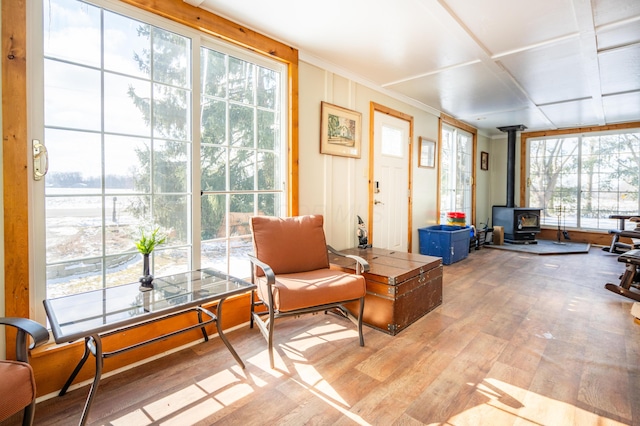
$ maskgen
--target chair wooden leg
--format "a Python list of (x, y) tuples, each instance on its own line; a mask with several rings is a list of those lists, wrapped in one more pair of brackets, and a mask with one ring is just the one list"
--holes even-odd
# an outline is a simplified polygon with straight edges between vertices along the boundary
[(365, 299), (364, 296), (360, 298), (359, 308), (358, 323), (358, 327), (360, 346), (364, 346), (363, 327), (363, 323), (364, 303)]

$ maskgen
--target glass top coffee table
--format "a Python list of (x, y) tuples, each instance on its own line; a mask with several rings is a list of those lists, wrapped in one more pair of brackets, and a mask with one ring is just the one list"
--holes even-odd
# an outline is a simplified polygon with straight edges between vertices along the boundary
[[(206, 342), (208, 338), (205, 326), (212, 323), (216, 324), (218, 334), (239, 365), (244, 368), (244, 364), (223, 333), (220, 323), (221, 307), (225, 299), (231, 296), (248, 292), (254, 289), (255, 285), (212, 269), (203, 269), (154, 279), (154, 289), (141, 292), (139, 282), (51, 299), (44, 300), (44, 306), (56, 343), (60, 344), (85, 339), (85, 350), (82, 358), (61, 390), (59, 395), (64, 395), (88, 358), (89, 354), (94, 355), (96, 360), (95, 374), (80, 421), (81, 426), (86, 423), (91, 404), (96, 392), (102, 372), (104, 359), (191, 330), (200, 329)], [(102, 346), (102, 338), (186, 313), (195, 311), (198, 319), (196, 323), (181, 329), (110, 351), (104, 352)], [(215, 314), (201, 306), (218, 301)]]

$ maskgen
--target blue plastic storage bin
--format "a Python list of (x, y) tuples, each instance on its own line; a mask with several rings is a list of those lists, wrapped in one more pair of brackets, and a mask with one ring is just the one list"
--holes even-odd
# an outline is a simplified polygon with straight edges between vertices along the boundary
[(419, 242), (420, 254), (441, 257), (444, 265), (448, 265), (461, 260), (467, 257), (469, 252), (470, 236), (470, 227), (453, 226), (445, 225), (437, 225), (424, 228), (419, 228)]

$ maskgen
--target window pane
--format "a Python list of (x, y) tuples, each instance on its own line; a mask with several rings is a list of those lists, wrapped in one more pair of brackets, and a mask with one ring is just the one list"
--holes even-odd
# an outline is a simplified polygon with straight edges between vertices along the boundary
[(225, 222), (226, 214), (226, 195), (205, 195), (201, 197), (201, 239), (204, 241), (216, 238), (225, 238), (227, 235)]
[(46, 266), (47, 284), (47, 298), (53, 298), (76, 293), (94, 290), (102, 288), (102, 258), (88, 259), (86, 261), (55, 264)]
[(212, 100), (208, 98), (204, 98), (202, 102), (201, 133), (202, 131), (201, 139), (203, 143), (222, 145), (227, 143), (226, 132), (226, 102)]
[(100, 66), (101, 39), (100, 26), (100, 9), (91, 5), (73, 0), (48, 0), (43, 2), (44, 28), (44, 55), (91, 66)]
[(223, 272), (227, 273), (228, 269), (228, 263), (227, 246), (228, 240), (214, 240), (216, 241), (207, 242), (202, 244), (201, 263), (202, 268), (213, 268)]
[(231, 145), (243, 147), (254, 147), (254, 109), (252, 108), (238, 105), (231, 105), (229, 109), (230, 132), (231, 138)]
[(382, 139), (381, 154), (383, 155), (401, 158), (403, 157), (403, 153), (402, 132), (400, 129), (394, 128), (383, 124), (382, 129), (383, 134)]
[(232, 191), (247, 190), (254, 190), (254, 175), (256, 164), (255, 151), (251, 150), (237, 149), (230, 149), (230, 156), (229, 164), (230, 172), (230, 188)]
[(201, 93), (205, 96), (215, 96), (221, 98), (226, 97), (226, 83), (227, 75), (225, 55), (219, 52), (204, 48), (201, 48)]
[(255, 65), (237, 58), (229, 57), (229, 75), (228, 79), (229, 85), (229, 99), (249, 104), (254, 104), (254, 71)]
[(227, 160), (227, 149), (207, 145), (203, 145), (201, 148), (201, 189), (204, 191), (224, 191), (227, 186), (226, 182)]
[(271, 109), (276, 108), (279, 89), (279, 76), (275, 71), (261, 67), (258, 67), (258, 80), (257, 101), (257, 105), (263, 107)]
[(180, 35), (156, 27), (152, 27), (153, 47), (153, 80), (168, 85), (185, 88), (191, 88), (191, 43), (189, 39)]
[[(49, 169), (45, 179), (45, 194), (50, 195), (76, 195), (80, 190), (85, 194), (102, 194), (102, 188), (101, 177), (102, 173), (101, 156), (101, 139), (100, 134), (52, 129), (46, 129), (45, 136), (49, 159)], [(83, 161), (78, 161), (79, 157)]]
[(260, 152), (258, 155), (258, 161), (257, 165), (258, 169), (258, 190), (273, 190), (277, 188), (280, 180), (278, 174), (279, 169), (276, 166), (277, 158), (273, 152)]
[(191, 140), (190, 119), (190, 91), (179, 89), (173, 87), (157, 84), (153, 84), (153, 91), (154, 100), (153, 107), (154, 115), (153, 120), (154, 136), (168, 139), (187, 140)]
[(229, 222), (230, 236), (238, 236), (250, 234), (249, 221), (254, 211), (254, 194), (236, 194), (230, 196), (230, 205)]
[(190, 156), (191, 144), (181, 142), (157, 141), (154, 144), (153, 154), (154, 168), (154, 192), (159, 193), (183, 193), (187, 192), (190, 185), (190, 181), (188, 171), (188, 160)]
[(278, 134), (278, 124), (276, 120), (276, 113), (269, 111), (257, 110), (258, 126), (258, 148), (272, 150), (277, 149), (276, 144), (279, 139)]
[(280, 216), (281, 214), (279, 206), (280, 206), (280, 198), (278, 194), (258, 194), (258, 214), (262, 215), (271, 216)]
[(149, 100), (151, 97), (151, 87), (150, 82), (109, 73), (105, 73), (104, 77), (105, 93), (105, 115), (104, 120), (105, 131), (133, 135), (150, 136), (150, 131), (149, 118), (151, 114)]
[(149, 185), (150, 181), (149, 177), (150, 173), (148, 166), (150, 154), (150, 141), (147, 139), (119, 136), (105, 135), (104, 153), (105, 159), (105, 191), (108, 193), (149, 193), (150, 189)]
[(104, 16), (104, 31), (105, 35), (104, 48), (104, 69), (115, 71), (119, 73), (128, 75), (148, 78), (152, 69), (148, 66), (151, 47), (149, 38), (150, 26), (146, 24), (112, 12), (105, 11)]
[(228, 273), (234, 276), (247, 279), (250, 278), (250, 263), (246, 255), (253, 253), (253, 245), (251, 236), (247, 236), (245, 237), (232, 239), (230, 242), (229, 269)]
[(101, 88), (100, 71), (52, 60), (45, 60), (44, 70), (45, 76), (45, 90), (44, 105), (45, 125), (80, 129), (85, 130), (101, 130)]
[(153, 199), (153, 211), (152, 216), (154, 224), (164, 230), (168, 233), (167, 245), (173, 246), (186, 244), (190, 241), (189, 232), (189, 225), (190, 219), (189, 209), (190, 201), (186, 195), (156, 195)]
[[(82, 188), (74, 188), (78, 196), (56, 197), (46, 197), (46, 254), (48, 263), (87, 258), (93, 256), (100, 256), (102, 252), (102, 197), (90, 196), (81, 196), (86, 190)], [(74, 268), (68, 268), (72, 272)]]
[(134, 242), (140, 237), (140, 228), (145, 228), (151, 221), (151, 215), (150, 210), (143, 207), (149, 205), (149, 197), (130, 196), (119, 195), (105, 197), (105, 251), (107, 255), (129, 252), (137, 252)]

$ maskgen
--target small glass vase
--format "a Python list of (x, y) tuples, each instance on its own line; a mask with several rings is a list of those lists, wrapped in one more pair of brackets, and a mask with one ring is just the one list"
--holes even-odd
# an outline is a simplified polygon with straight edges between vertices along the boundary
[(154, 276), (150, 274), (149, 258), (149, 254), (143, 254), (143, 275), (139, 279), (140, 284), (141, 282), (140, 288), (139, 286), (140, 291), (146, 291), (154, 289), (153, 280)]

